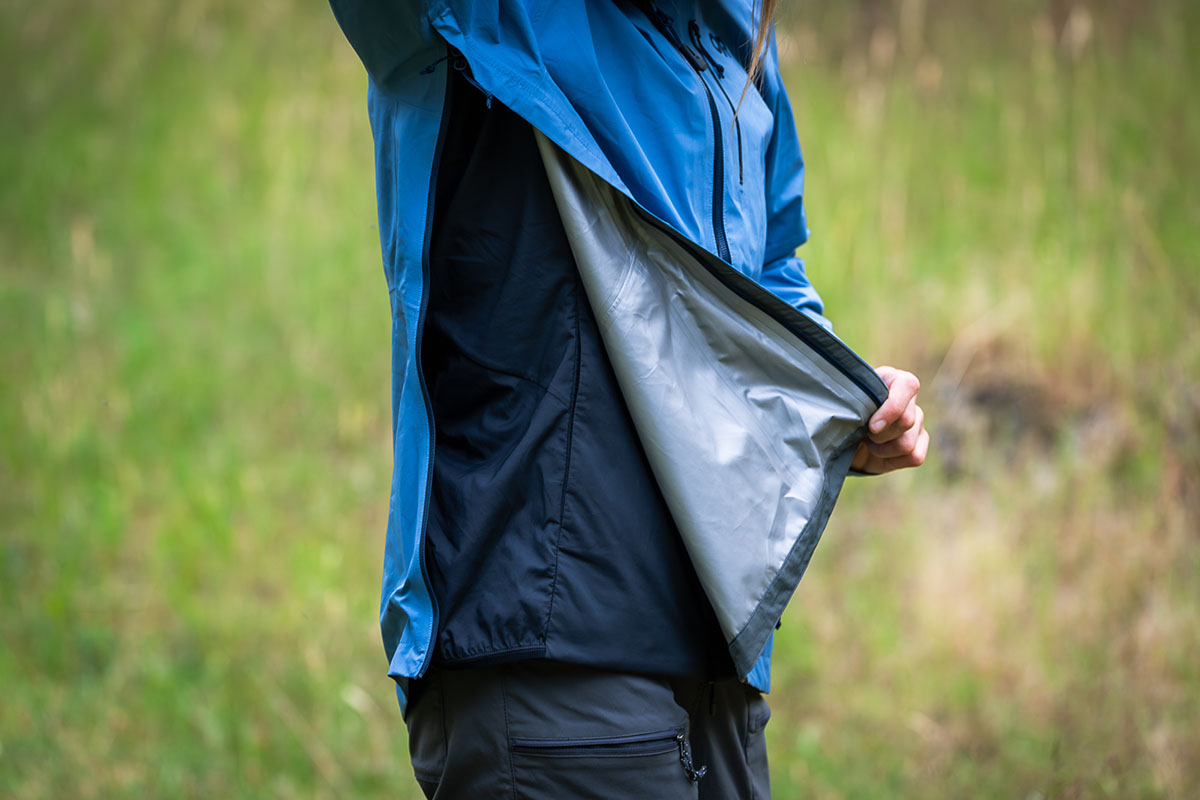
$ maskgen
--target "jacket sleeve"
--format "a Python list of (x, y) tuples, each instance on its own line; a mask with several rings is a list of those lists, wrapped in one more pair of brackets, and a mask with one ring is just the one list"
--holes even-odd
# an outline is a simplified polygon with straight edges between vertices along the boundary
[(426, 58), (423, 52), (435, 38), (427, 17), (430, 0), (329, 0), (334, 15), (344, 34), (362, 61), (371, 79), (379, 86), (387, 86), (389, 77), (408, 67), (418, 70), (427, 64), (416, 64), (414, 59)]
[(804, 261), (794, 253), (809, 237), (803, 201), (804, 167), (792, 110), (780, 73), (773, 35), (763, 62), (763, 96), (773, 114), (773, 127), (765, 158), (765, 182), (767, 217), (767, 229), (763, 271), (760, 280), (762, 285), (790, 304), (808, 313), (829, 330), (833, 326), (823, 315), (825, 305), (806, 275)]

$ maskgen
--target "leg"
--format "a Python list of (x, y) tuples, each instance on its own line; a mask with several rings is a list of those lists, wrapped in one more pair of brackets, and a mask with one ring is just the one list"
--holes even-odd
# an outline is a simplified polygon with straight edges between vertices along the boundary
[(734, 679), (715, 682), (676, 681), (677, 697), (688, 706), (691, 717), (691, 739), (696, 765), (707, 765), (707, 774), (699, 785), (700, 800), (768, 800), (770, 796), (769, 777), (764, 732), (771, 711), (760, 692)]

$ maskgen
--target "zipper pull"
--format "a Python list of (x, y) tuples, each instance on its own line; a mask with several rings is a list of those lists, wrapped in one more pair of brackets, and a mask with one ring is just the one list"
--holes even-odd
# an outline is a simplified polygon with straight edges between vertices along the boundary
[(675, 30), (673, 18), (651, 3), (643, 2), (637, 3), (649, 19), (668, 39), (698, 73), (707, 71), (707, 62), (691, 48), (686, 45)]
[(723, 79), (724, 75), (724, 67), (717, 63), (706, 50), (703, 44), (701, 32), (697, 23), (694, 19), (689, 21), (688, 29), (690, 38), (694, 47), (698, 50), (704, 59), (711, 65), (715, 72), (718, 79)]
[(697, 72), (704, 72), (707, 68), (707, 64), (704, 59), (684, 43), (676, 35), (675, 40), (677, 47)]
[(449, 55), (440, 58), (420, 70), (420, 74), (423, 75), (432, 74), (440, 63), (449, 59), (453, 56)]
[(739, 185), (743, 185), (744, 179), (743, 147), (738, 110), (720, 80), (724, 77), (724, 67), (717, 63), (704, 46), (702, 35), (699, 26), (693, 18), (688, 25), (690, 39), (703, 57), (712, 67), (717, 78), (717, 85), (729, 104), (733, 114), (738, 146), (738, 173)]
[(456, 51), (452, 55), (452, 64), (453, 68), (460, 72), (467, 81), (484, 95), (487, 109), (491, 109), (493, 95), (482, 87), (474, 78), (469, 64), (463, 55)]
[(702, 765), (698, 769), (694, 767), (690, 747), (684, 732), (680, 732), (675, 737), (679, 747), (681, 762), (686, 775), (690, 781), (697, 782), (707, 774), (707, 766)]

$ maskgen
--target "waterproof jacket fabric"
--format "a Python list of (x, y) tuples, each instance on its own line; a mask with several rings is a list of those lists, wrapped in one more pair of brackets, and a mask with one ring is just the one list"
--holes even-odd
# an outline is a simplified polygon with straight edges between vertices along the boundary
[(732, 678), (735, 671), (720, 629), (645, 456), (599, 334), (531, 126), (496, 100), (489, 103), (458, 71), (452, 71), (447, 130), (438, 167), (421, 361), (435, 426), (434, 466), (426, 532), (426, 566), (439, 610), (433, 664), (458, 667), (541, 658), (624, 673), (707, 679)]
[[(821, 305), (794, 251), (807, 237), (802, 198), (803, 165), (773, 46), (768, 51), (761, 84), (744, 90), (754, 23), (750, 2), (638, 3), (573, 0), (436, 0), (332, 0), (335, 15), (370, 73), (369, 110), (375, 141), (380, 232), (393, 316), (393, 411), (395, 468), (388, 525), (381, 620), (391, 668), (403, 698), (407, 678), (422, 675), (428, 664), (438, 613), (426, 570), (424, 539), (431, 469), (432, 429), (419, 355), (426, 298), (430, 212), (449, 70), (460, 69), (480, 88), (532, 124), (547, 140), (668, 232), (712, 255), (743, 281), (764, 289), (800, 318), (820, 320)], [(772, 576), (744, 587), (743, 600), (712, 601), (719, 615), (726, 604), (725, 626), (743, 624), (741, 646), (730, 650), (742, 674), (760, 689), (769, 685), (769, 622), (798, 579), (794, 559), (772, 568)], [(795, 551), (763, 532), (763, 542), (739, 539), (746, 547), (789, 559)], [(696, 566), (707, 593), (713, 570)], [(837, 479), (822, 453), (818, 470)], [(697, 253), (684, 247), (676, 255), (695, 258)], [(877, 377), (868, 393), (882, 396)], [(852, 413), (869, 413), (870, 399)], [(800, 541), (800, 530), (784, 538)]]
[(887, 393), (874, 371), (823, 327), (648, 214), (544, 138), (539, 137), (550, 182), (613, 368), (657, 481), (725, 635), (737, 674), (766, 683), (761, 653), (808, 564), (847, 473), (865, 424)]

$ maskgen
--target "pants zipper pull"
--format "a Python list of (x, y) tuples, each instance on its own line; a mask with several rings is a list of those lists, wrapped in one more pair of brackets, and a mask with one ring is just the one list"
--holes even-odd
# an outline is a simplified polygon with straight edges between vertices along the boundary
[(697, 782), (707, 774), (707, 766), (701, 765), (698, 769), (694, 767), (689, 743), (688, 742), (685, 733), (681, 732), (675, 736), (680, 752), (680, 758), (685, 774), (690, 781)]

